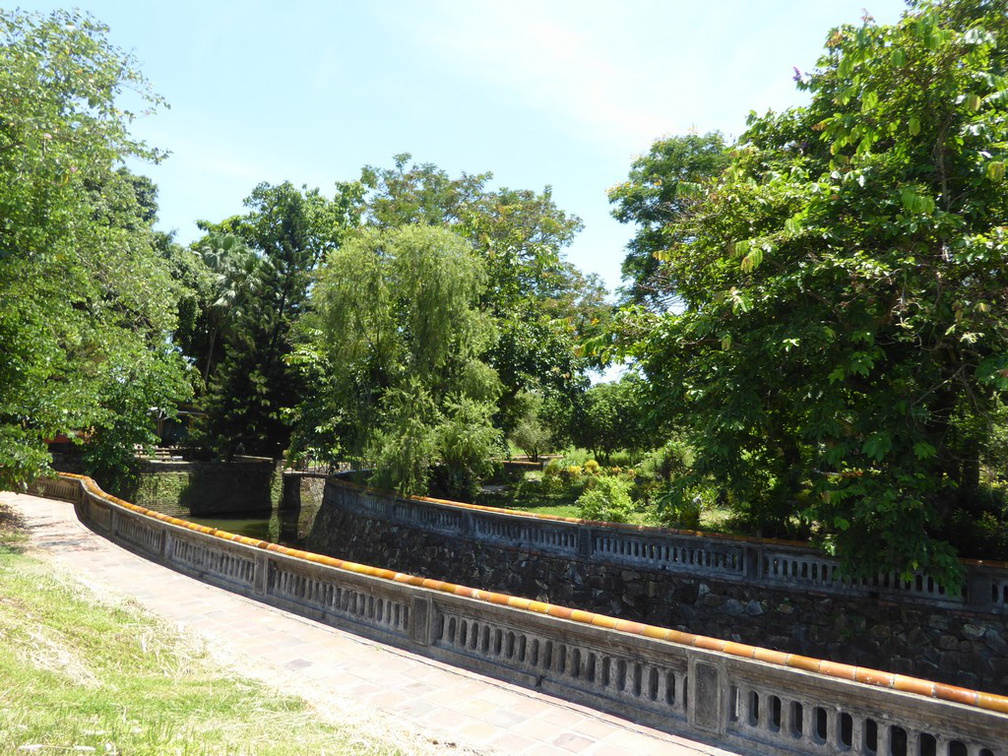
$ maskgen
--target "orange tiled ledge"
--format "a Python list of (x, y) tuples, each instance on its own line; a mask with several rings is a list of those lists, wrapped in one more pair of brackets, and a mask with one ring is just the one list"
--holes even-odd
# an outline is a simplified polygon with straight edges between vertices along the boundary
[(356, 573), (500, 605), (621, 632), (703, 649), (878, 687), (887, 688), (1002, 713), (1008, 715), (1008, 697), (862, 667), (816, 659), (640, 623), (599, 614), (405, 574), (291, 548), (230, 533), (159, 513), (125, 501), (106, 493), (89, 477), (61, 473), (61, 477), (80, 480), (86, 489), (96, 496), (143, 515), (187, 529), (252, 547)]
[[(590, 520), (493, 507), (423, 496), (402, 496), (393, 492), (377, 489), (343, 480), (336, 480), (338, 485), (382, 496), (391, 496), (449, 506), (456, 508), (495, 513), (501, 513), (534, 519), (592, 526), (604, 526), (610, 529), (628, 532), (661, 533), (701, 537), (714, 540), (742, 542), (756, 544), (810, 548), (810, 544), (805, 541), (745, 536), (712, 532)], [(1001, 569), (1008, 569), (1008, 562), (960, 558), (960, 562), (965, 565), (991, 567)]]

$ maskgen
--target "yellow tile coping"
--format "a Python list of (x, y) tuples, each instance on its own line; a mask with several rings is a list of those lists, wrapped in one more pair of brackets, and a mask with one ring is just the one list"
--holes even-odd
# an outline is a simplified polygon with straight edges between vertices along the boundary
[[(89, 477), (61, 472), (60, 478), (79, 480), (87, 491), (97, 497), (139, 514), (214, 537), (347, 571), (522, 610), (625, 633), (703, 649), (873, 686), (886, 688), (1008, 714), (1008, 696), (987, 693), (868, 668), (821, 660), (641, 623), (600, 614), (472, 588), (443, 581), (415, 576), (286, 547), (199, 525), (130, 503), (106, 493)], [(474, 505), (453, 504), (458, 506), (488, 509)], [(548, 519), (570, 519), (539, 516)]]

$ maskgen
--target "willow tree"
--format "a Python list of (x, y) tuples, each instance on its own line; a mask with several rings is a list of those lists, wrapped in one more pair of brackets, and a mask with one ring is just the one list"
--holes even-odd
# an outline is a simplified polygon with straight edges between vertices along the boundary
[(604, 286), (596, 275), (583, 275), (563, 254), (583, 226), (579, 217), (559, 209), (548, 186), (541, 191), (490, 188), (492, 173), (462, 174), (455, 178), (431, 163), (411, 164), (410, 154), (396, 155), (394, 168), (364, 167), (359, 184), (365, 189), (362, 208), (364, 222), (382, 229), (412, 224), (444, 227), (466, 239), (484, 263), (487, 281), (481, 295), (481, 304), (494, 316), (498, 337), (485, 358), (497, 371), (504, 387), (496, 420), (506, 432), (514, 429), (522, 414), (521, 392), (537, 392), (568, 407), (588, 385), (586, 370), (593, 365), (578, 348), (587, 334), (598, 332), (609, 313)]
[(294, 357), (314, 389), (298, 410), (298, 438), (338, 459), (373, 460), (376, 483), (410, 494), (425, 492), (433, 475), (440, 475), (441, 487), (455, 493), (466, 491), (486, 471), (490, 459), (500, 448), (500, 434), (491, 424), (501, 386), (495, 371), (482, 359), (494, 336), (492, 321), (477, 305), (485, 280), (484, 266), (466, 241), (447, 230), (428, 226), (406, 226), (398, 229), (364, 231), (327, 256), (313, 291), (313, 310), (301, 322), (305, 341)]
[(799, 80), (812, 99), (809, 106), (751, 119), (727, 169), (671, 234), (676, 243), (660, 253), (663, 275), (685, 308), (681, 314), (645, 315), (636, 323), (637, 349), (665, 415), (693, 429), (697, 476), (717, 479), (732, 505), (778, 533), (801, 520), (856, 573), (925, 570), (953, 588), (960, 579), (953, 551), (941, 537), (942, 520), (975, 491), (978, 455), (990, 439), (990, 413), (1008, 388), (1008, 191), (1004, 170), (1008, 139), (1008, 20), (1004, 2), (916, 2), (896, 26), (845, 26), (832, 31), (817, 69)]

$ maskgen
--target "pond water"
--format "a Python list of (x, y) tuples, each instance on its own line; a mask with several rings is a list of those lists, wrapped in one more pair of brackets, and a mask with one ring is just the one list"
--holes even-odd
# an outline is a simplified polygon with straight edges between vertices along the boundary
[(220, 515), (205, 517), (190, 515), (183, 517), (191, 522), (235, 534), (276, 543), (293, 548), (303, 548), (318, 510), (317, 506), (306, 505), (298, 512), (274, 510), (269, 513), (262, 513), (252, 516), (234, 516)]
[(261, 540), (270, 540), (272, 517), (236, 518), (206, 518), (189, 515), (184, 518), (193, 523), (222, 530), (231, 533)]

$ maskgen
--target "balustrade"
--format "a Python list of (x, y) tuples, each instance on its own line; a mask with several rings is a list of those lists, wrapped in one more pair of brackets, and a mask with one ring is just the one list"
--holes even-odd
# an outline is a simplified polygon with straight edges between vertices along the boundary
[(842, 595), (876, 596), (939, 607), (967, 607), (975, 612), (1008, 613), (1008, 565), (963, 562), (967, 575), (965, 592), (954, 596), (923, 573), (906, 580), (893, 573), (855, 579), (843, 575), (838, 561), (818, 550), (799, 544), (762, 539), (744, 540), (736, 537), (599, 523), (493, 509), (419, 497), (404, 499), (330, 478), (327, 485), (332, 492), (329, 500), (347, 512), (442, 535), (459, 535), (482, 540), (490, 544), (647, 570), (662, 571), (797, 590)]
[[(809, 659), (419, 578), (297, 551), (187, 523), (112, 499), (86, 478), (71, 478), (77, 490), (44, 487), (45, 493), (73, 501), (82, 520), (129, 548), (178, 570), (250, 597), (445, 661), (532, 686), (672, 732), (752, 753), (781, 754), (836, 753), (935, 756), (1008, 756), (1008, 699), (895, 675)], [(687, 557), (712, 569), (736, 568), (742, 556), (729, 563), (711, 550)], [(785, 578), (814, 570), (821, 580), (823, 564), (810, 562), (807, 568), (781, 557), (778, 567)], [(650, 558), (666, 557), (641, 541), (642, 554)]]

